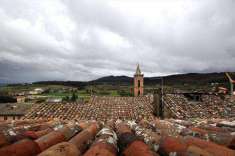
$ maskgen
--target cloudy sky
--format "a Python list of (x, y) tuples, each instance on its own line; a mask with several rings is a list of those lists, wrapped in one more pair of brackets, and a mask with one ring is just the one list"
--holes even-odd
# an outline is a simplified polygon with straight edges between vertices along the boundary
[(142, 70), (146, 76), (156, 76), (180, 73), (197, 72), (208, 72), (235, 71), (235, 0), (0, 0), (0, 82), (28, 82), (42, 80), (80, 80), (85, 81), (109, 75), (125, 75), (132, 76), (138, 62), (141, 66)]

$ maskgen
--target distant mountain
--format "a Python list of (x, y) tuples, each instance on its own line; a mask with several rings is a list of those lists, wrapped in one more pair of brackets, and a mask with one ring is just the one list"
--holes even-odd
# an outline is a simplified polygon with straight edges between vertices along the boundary
[(84, 87), (88, 84), (88, 82), (74, 81), (39, 81), (37, 82), (32, 83), (35, 84), (52, 85), (59, 85), (70, 86), (83, 88)]
[[(163, 78), (164, 84), (170, 85), (177, 84), (181, 85), (182, 84), (189, 84), (202, 85), (212, 83), (228, 83), (228, 79), (226, 77), (224, 73), (187, 73), (189, 74), (184, 74), (172, 75), (161, 77), (146, 77), (144, 78), (144, 82), (146, 85), (150, 85), (157, 84), (161, 83), (161, 78)], [(107, 76), (95, 80), (86, 82), (76, 81), (49, 81), (35, 82), (35, 84), (55, 84), (59, 85), (76, 86), (85, 86), (91, 84), (111, 84), (116, 85), (114, 84), (128, 85), (133, 83), (133, 79), (132, 77), (124, 76)], [(235, 73), (231, 73), (231, 75), (235, 80)]]
[(103, 77), (89, 82), (90, 83), (99, 84), (103, 83), (110, 84), (130, 84), (133, 80), (133, 78), (126, 76), (105, 76), (107, 77)]
[[(224, 73), (187, 73), (189, 74), (184, 74), (172, 75), (160, 77), (146, 77), (144, 78), (144, 82), (146, 85), (157, 84), (161, 83), (161, 79), (163, 78), (164, 84), (170, 84), (168, 85), (175, 84), (199, 84), (204, 85), (202, 84), (217, 83), (227, 83), (228, 81)], [(132, 77), (122, 76), (107, 76), (91, 81), (94, 83), (101, 83), (116, 84), (120, 83), (121, 84), (129, 84), (133, 82), (133, 78)], [(235, 73), (231, 73), (231, 76), (235, 78)]]
[[(172, 75), (164, 77), (164, 82), (167, 84), (186, 84), (184, 83), (191, 84), (200, 84), (217, 83), (227, 83), (228, 81), (224, 73), (187, 73), (189, 74), (184, 74)], [(234, 73), (232, 73), (232, 76), (234, 76)]]
[(5, 83), (0, 83), (0, 87), (8, 85)]

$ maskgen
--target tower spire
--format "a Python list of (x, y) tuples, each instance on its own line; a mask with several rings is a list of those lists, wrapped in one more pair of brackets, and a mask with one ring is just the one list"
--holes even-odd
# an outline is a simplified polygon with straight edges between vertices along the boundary
[(141, 71), (138, 63), (137, 66), (137, 67), (135, 75), (141, 75)]

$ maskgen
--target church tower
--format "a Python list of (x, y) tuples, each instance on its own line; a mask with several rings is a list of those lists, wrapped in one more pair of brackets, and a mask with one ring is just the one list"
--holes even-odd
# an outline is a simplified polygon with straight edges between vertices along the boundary
[(141, 71), (138, 63), (137, 67), (136, 72), (134, 76), (134, 95), (135, 97), (139, 96), (143, 96), (144, 86), (144, 76), (145, 75), (141, 74)]

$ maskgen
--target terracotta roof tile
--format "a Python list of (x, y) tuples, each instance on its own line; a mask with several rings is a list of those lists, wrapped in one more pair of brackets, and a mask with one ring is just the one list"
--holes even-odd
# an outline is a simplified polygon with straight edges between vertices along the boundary
[[(219, 98), (212, 96), (206, 96), (203, 102), (196, 105), (187, 105), (183, 102), (189, 102), (184, 97), (177, 95), (167, 95), (164, 100), (169, 108), (178, 119), (167, 119), (161, 120), (152, 116), (152, 111), (151, 98), (146, 96), (142, 97), (92, 97), (90, 102), (87, 104), (69, 103), (65, 104), (45, 104), (34, 106), (27, 115), (25, 120), (13, 121), (5, 121), (0, 123), (0, 155), (13, 156), (31, 156), (35, 155), (46, 156), (76, 156), (82, 155), (89, 156), (97, 155), (108, 156), (116, 156), (120, 155), (133, 156), (184, 155), (182, 156), (193, 155), (218, 156), (224, 155), (229, 156), (235, 156), (235, 133), (234, 118), (221, 119), (208, 117), (224, 117), (224, 111), (220, 108), (233, 108), (230, 103), (222, 103)], [(190, 118), (200, 114), (201, 119), (195, 118)], [(218, 106), (212, 106), (215, 101)], [(211, 110), (215, 110), (215, 114), (211, 113)]]
[(116, 120), (119, 119), (128, 119), (130, 120), (135, 119), (139, 119), (144, 117), (147, 118), (153, 118), (152, 106), (148, 96), (140, 97), (99, 97), (93, 96), (88, 104), (70, 103), (58, 103), (60, 104), (47, 103), (35, 106), (31, 110), (26, 116), (25, 118), (29, 119), (50, 118), (57, 118), (65, 120), (68, 119), (78, 119), (91, 120), (106, 121), (112, 119)]
[(182, 94), (166, 94), (164, 97), (164, 104), (167, 109), (171, 112), (173, 118), (174, 117), (179, 119), (200, 118), (231, 118), (231, 117), (235, 118), (235, 105), (234, 103), (227, 100), (221, 99), (221, 97), (216, 95), (202, 95), (201, 98), (202, 101), (193, 101), (195, 102), (190, 101)]
[[(110, 156), (122, 154), (127, 156), (164, 155), (170, 155), (174, 154), (179, 155), (189, 155), (191, 154), (219, 156), (223, 155), (230, 156), (234, 156), (235, 152), (234, 147), (234, 136), (235, 129), (229, 127), (231, 121), (211, 120), (198, 120), (189, 124), (190, 121), (170, 119), (161, 120), (157, 119), (148, 120), (143, 120), (138, 122), (133, 120), (111, 120), (107, 122), (101, 122), (88, 120), (84, 121), (72, 120), (68, 121), (56, 120), (52, 120), (48, 121), (44, 120), (31, 120), (17, 121), (13, 124), (7, 122), (8, 128), (1, 130), (0, 141), (1, 146), (0, 151), (0, 155), (17, 156), (29, 156), (39, 154), (41, 156), (68, 155), (66, 156), (81, 155), (89, 156), (94, 155), (105, 155)], [(185, 133), (185, 130), (191, 130), (193, 133)], [(37, 128), (29, 128), (36, 124), (38, 124)], [(17, 133), (25, 137), (19, 137), (15, 134)], [(17, 129), (17, 131), (6, 133), (6, 132)], [(223, 127), (218, 127), (222, 123), (223, 123)], [(15, 138), (10, 141), (9, 137)], [(225, 139), (228, 135), (230, 139)], [(207, 135), (210, 137), (203, 137)]]

